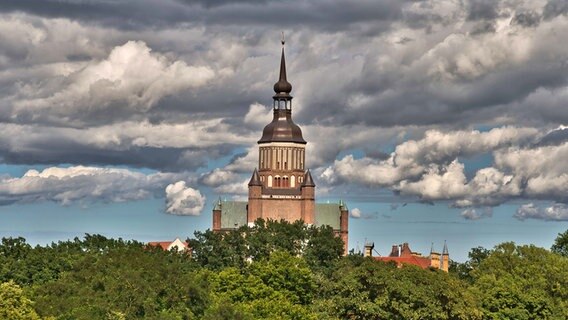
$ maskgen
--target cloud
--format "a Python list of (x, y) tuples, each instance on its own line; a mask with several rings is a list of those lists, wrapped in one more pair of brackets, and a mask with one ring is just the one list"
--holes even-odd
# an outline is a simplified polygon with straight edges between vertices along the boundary
[[(426, 132), (424, 138), (417, 140), (410, 140), (399, 144), (388, 159), (378, 161), (370, 158), (355, 159), (352, 155), (346, 156), (321, 172), (320, 179), (328, 183), (356, 183), (372, 187), (385, 187), (403, 196), (416, 196), (422, 202), (449, 201), (453, 207), (467, 208), (462, 215), (469, 220), (489, 216), (473, 208), (496, 206), (513, 199), (546, 200), (564, 203), (568, 202), (568, 170), (563, 164), (568, 154), (568, 142), (558, 142), (552, 145), (541, 143), (541, 137), (550, 137), (551, 133), (540, 133), (530, 129), (506, 128), (495, 128), (488, 132)], [(471, 156), (491, 153), (493, 160), (491, 166), (473, 170), (470, 179), (466, 174), (465, 164), (457, 158)]]
[(256, 137), (251, 135), (234, 135), (230, 126), (218, 120), (189, 121), (182, 124), (154, 124), (144, 121), (139, 122), (131, 121), (83, 129), (11, 124), (0, 124), (0, 157), (5, 163), (22, 164), (56, 164), (63, 163), (105, 165), (126, 165), (150, 168), (167, 171), (180, 171), (193, 170), (205, 165), (208, 160), (229, 154), (235, 145), (247, 145)]
[(65, 168), (57, 167), (50, 167), (41, 171), (29, 170), (21, 177), (14, 178), (6, 177), (0, 180), (0, 203), (6, 204), (17, 203), (30, 203), (50, 201), (64, 205), (77, 204), (87, 205), (94, 202), (120, 202), (140, 200), (159, 196), (165, 185), (174, 179), (185, 176), (181, 174), (169, 174), (161, 173), (145, 174), (125, 169), (74, 166)]
[[(214, 188), (215, 192), (223, 194), (240, 195), (244, 195), (248, 194), (248, 183), (251, 176), (243, 178), (243, 175), (229, 170), (217, 168), (201, 176), (200, 181), (203, 184)], [(226, 168), (231, 165), (224, 167)], [(250, 172), (247, 173), (250, 175)]]
[[(212, 182), (221, 172), (211, 173), (211, 181), (199, 180), (206, 185), (243, 194), (246, 190), (244, 183), (257, 163), (257, 142), (262, 127), (270, 120), (272, 85), (277, 80), (280, 49), (278, 36), (285, 27), (288, 77), (294, 87), (294, 120), (302, 126), (307, 145), (307, 165), (318, 173), (320, 190), (327, 189), (332, 194), (349, 183), (374, 194), (382, 187), (426, 202), (447, 201), (458, 207), (492, 206), (513, 199), (565, 201), (564, 170), (543, 158), (548, 151), (561, 164), (566, 134), (549, 130), (568, 123), (568, 66), (565, 58), (568, 54), (563, 37), (568, 31), (565, 1), (492, 1), (478, 0), (450, 1), (359, 1), (346, 7), (343, 1), (170, 1), (126, 1), (44, 1), (41, 6), (26, 1), (4, 1), (0, 11), (0, 161), (5, 164), (123, 166), (180, 172), (198, 170), (210, 162), (233, 156), (221, 170), (230, 176), (228, 183)], [(495, 160), (485, 168), (470, 168), (472, 157), (486, 156)], [(274, 19), (273, 12), (282, 12), (282, 19)], [(542, 164), (534, 163), (530, 157), (544, 160)], [(484, 131), (469, 128), (496, 128)], [(517, 157), (527, 157), (526, 164)]]
[(222, 185), (230, 181), (240, 178), (240, 176), (230, 171), (224, 170), (219, 168), (215, 168), (214, 170), (210, 172), (203, 175), (200, 179), (202, 183), (208, 186), (215, 187)]
[(353, 208), (350, 212), (351, 217), (357, 219), (361, 218), (361, 214), (362, 216), (360, 209), (356, 208)]
[[(435, 175), (443, 170), (452, 169), (450, 173), (455, 173), (459, 169), (454, 166), (450, 168), (436, 168), (435, 165), (447, 165), (458, 157), (466, 157), (484, 153), (508, 146), (528, 143), (538, 137), (538, 131), (533, 128), (502, 127), (493, 129), (487, 132), (481, 132), (476, 130), (468, 131), (443, 132), (436, 130), (427, 131), (421, 140), (409, 140), (398, 145), (388, 159), (378, 161), (367, 157), (359, 159), (349, 155), (340, 160), (337, 160), (322, 173), (321, 178), (330, 183), (343, 182), (356, 182), (373, 186), (392, 186), (404, 180), (422, 177), (426, 172), (431, 179), (435, 179)], [(461, 179), (460, 183), (464, 182), (465, 177), (452, 177)], [(447, 179), (451, 177), (446, 175)]]
[(484, 208), (468, 208), (462, 211), (461, 215), (464, 219), (469, 220), (477, 220), (485, 218), (489, 218), (492, 217), (493, 213), (493, 209), (490, 207), (486, 207)]
[(421, 199), (426, 201), (448, 199), (453, 199), (462, 197), (467, 193), (466, 184), (466, 178), (464, 172), (464, 166), (457, 161), (453, 161), (448, 166), (441, 168), (433, 166), (422, 176), (420, 180), (415, 182), (404, 180), (395, 188), (403, 194), (407, 194), (420, 195)]
[(167, 186), (165, 190), (166, 196), (166, 212), (171, 214), (180, 215), (191, 215), (193, 216), (200, 215), (204, 207), (206, 199), (200, 192), (201, 191), (192, 188), (186, 185), (185, 181), (178, 181)]
[[(364, 213), (358, 208), (352, 208), (354, 209), (350, 210), (350, 216), (355, 219), (372, 219), (377, 217), (377, 213), (375, 212), (374, 214)], [(387, 216), (387, 218), (390, 218), (390, 216)]]
[(265, 126), (271, 122), (273, 114), (272, 108), (268, 108), (263, 105), (258, 103), (250, 104), (249, 110), (244, 118), (244, 123), (252, 125), (255, 128), (261, 128)]
[(532, 203), (520, 205), (513, 217), (519, 220), (523, 221), (527, 219), (533, 219), (549, 221), (568, 221), (568, 207), (564, 204), (555, 204), (549, 207), (542, 208)]
[(49, 122), (68, 125), (75, 122), (82, 123), (85, 118), (99, 118), (101, 113), (110, 112), (119, 116), (122, 112), (137, 113), (145, 113), (165, 97), (186, 90), (203, 86), (214, 77), (214, 71), (204, 66), (188, 66), (184, 61), (171, 61), (164, 55), (152, 53), (150, 48), (143, 41), (129, 41), (124, 44), (113, 49), (107, 58), (101, 61), (93, 62), (67, 75), (61, 74), (57, 77), (47, 80), (36, 90), (14, 102), (12, 116), (17, 118), (26, 117), (31, 113), (36, 118), (43, 118)]

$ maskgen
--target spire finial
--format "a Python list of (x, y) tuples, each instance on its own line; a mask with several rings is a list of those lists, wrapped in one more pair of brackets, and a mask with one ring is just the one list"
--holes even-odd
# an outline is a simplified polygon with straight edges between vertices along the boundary
[(279, 81), (274, 85), (274, 90), (277, 95), (280, 94), (284, 97), (289, 97), (289, 93), (290, 93), (292, 89), (292, 85), (287, 81), (286, 72), (286, 68), (284, 50), (285, 39), (284, 38), (284, 34), (282, 31), (282, 37), (281, 41), (282, 45), (281, 62), (280, 67)]

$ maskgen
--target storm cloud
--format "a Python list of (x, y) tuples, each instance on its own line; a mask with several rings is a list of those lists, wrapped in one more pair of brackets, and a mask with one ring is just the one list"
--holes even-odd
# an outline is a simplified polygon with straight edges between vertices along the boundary
[[(463, 0), (425, 1), (278, 1), (264, 0), (222, 1), (177, 0), (151, 1), (48, 1), (5, 0), (0, 7), (0, 159), (5, 164), (91, 166), (95, 167), (124, 166), (174, 173), (193, 172), (198, 184), (225, 193), (241, 195), (246, 192), (246, 181), (257, 160), (256, 141), (264, 124), (271, 119), (272, 84), (277, 80), (281, 31), (285, 33), (288, 77), (294, 88), (294, 119), (302, 128), (308, 144), (308, 164), (321, 179), (321, 188), (330, 192), (347, 184), (361, 185), (373, 194), (385, 188), (400, 196), (414, 196), (423, 201), (449, 201), (465, 210), (465, 218), (487, 217), (482, 209), (516, 199), (567, 202), (563, 194), (546, 186), (562, 186), (565, 170), (546, 160), (552, 155), (559, 162), (565, 147), (565, 133), (556, 129), (568, 123), (568, 48), (563, 40), (568, 32), (568, 6), (564, 0), (516, 1)], [(491, 156), (491, 162), (487, 168), (470, 168), (464, 157)], [(517, 161), (518, 156), (542, 159), (541, 164)], [(216, 170), (205, 167), (220, 159), (229, 159)]]

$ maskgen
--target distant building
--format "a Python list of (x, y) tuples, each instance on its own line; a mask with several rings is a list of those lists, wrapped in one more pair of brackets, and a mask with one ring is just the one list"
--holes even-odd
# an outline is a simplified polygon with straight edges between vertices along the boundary
[(213, 210), (213, 231), (232, 230), (245, 225), (254, 226), (254, 221), (258, 219), (294, 222), (300, 220), (309, 225), (321, 226), (326, 225), (331, 226), (336, 234), (344, 241), (345, 254), (347, 253), (348, 237), (348, 209), (345, 203), (341, 201), (337, 203), (315, 203), (315, 192), (316, 186), (310, 171), (306, 170), (305, 151), (307, 142), (303, 138), (301, 128), (292, 121), (292, 97), (290, 93), (293, 86), (287, 81), (284, 46), (282, 50), (279, 79), (274, 86), (273, 107), (273, 119), (264, 129), (261, 138), (258, 142), (259, 148), (258, 170), (255, 169), (248, 185), (248, 201), (218, 201)]
[[(439, 269), (448, 272), (449, 264), (449, 254), (447, 244), (444, 243), (442, 254), (435, 252), (432, 245), (431, 251), (429, 256), (423, 256), (419, 253), (412, 251), (407, 243), (403, 243), (402, 245), (393, 245), (389, 256), (381, 257), (383, 256), (373, 257), (373, 258), (378, 261), (390, 262), (391, 261), (396, 263), (398, 267), (402, 267), (404, 264), (408, 264), (418, 266), (424, 269), (430, 268)], [(365, 246), (364, 256), (372, 257), (372, 252), (374, 249), (374, 243), (366, 243)]]
[(170, 251), (185, 252), (189, 251), (189, 246), (187, 242), (183, 242), (178, 238), (177, 237), (174, 241), (152, 242), (148, 242), (148, 246), (155, 247), (159, 247), (163, 249), (165, 251)]

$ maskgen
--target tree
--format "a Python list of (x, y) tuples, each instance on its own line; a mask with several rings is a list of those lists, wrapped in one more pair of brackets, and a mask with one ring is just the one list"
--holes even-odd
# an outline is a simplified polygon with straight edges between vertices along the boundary
[(313, 226), (308, 229), (308, 240), (304, 255), (309, 265), (315, 270), (330, 271), (332, 267), (339, 259), (343, 255), (344, 245), (340, 237), (335, 236), (333, 229), (329, 226), (315, 227)]
[(306, 305), (310, 304), (315, 294), (316, 285), (312, 273), (307, 264), (302, 258), (293, 256), (289, 253), (285, 251), (277, 251), (272, 253), (268, 259), (263, 261), (252, 263), (248, 269), (251, 274), (261, 279), (263, 283), (275, 290), (284, 294), (291, 302)]
[(12, 281), (0, 284), (0, 319), (21, 320), (33, 320), (40, 319), (39, 317), (33, 308), (33, 304), (31, 300), (25, 296), (22, 289)]
[(37, 309), (42, 316), (54, 316), (77, 319), (102, 319), (106, 318), (145, 319), (192, 319), (201, 316), (209, 303), (209, 295), (208, 284), (195, 275), (195, 266), (188, 256), (173, 252), (158, 250), (148, 250), (140, 246), (119, 245), (114, 248), (108, 248), (102, 254), (99, 249), (85, 251), (69, 271), (64, 273), (56, 280), (34, 287), (33, 291)]
[(476, 269), (471, 272), (473, 279), (472, 292), (480, 298), (485, 318), (512, 319), (568, 319), (568, 259), (532, 245), (518, 246), (511, 242), (497, 245), (489, 256), (482, 261)]
[(491, 254), (491, 250), (478, 246), (480, 247), (472, 248), (468, 254), (469, 260), (464, 263), (460, 263), (452, 261), (450, 261), (449, 272), (454, 275), (463, 280), (473, 283), (473, 277), (470, 273), (477, 268), (481, 263), (484, 260)]
[(568, 257), (568, 230), (567, 230), (563, 233), (559, 233), (554, 243), (551, 248), (551, 251), (565, 257)]
[[(267, 270), (262, 267), (255, 271), (248, 273), (235, 268), (227, 268), (217, 273), (209, 273), (208, 277), (211, 284), (212, 300), (210, 309), (206, 310), (205, 315), (209, 318), (218, 314), (236, 313), (241, 317), (245, 319), (299, 319), (316, 319), (316, 316), (309, 310), (309, 306), (305, 306), (295, 302), (300, 298), (298, 297), (292, 297), (289, 291), (281, 287), (284, 283), (278, 280), (270, 285), (264, 282), (274, 280), (272, 275), (266, 276), (262, 273)], [(229, 305), (229, 310), (222, 310), (221, 305)], [(256, 274), (264, 276), (264, 280)], [(252, 262), (253, 266), (259, 262)]]
[(340, 261), (332, 276), (328, 279), (319, 279), (320, 294), (322, 298), (315, 302), (315, 308), (321, 318), (358, 319), (481, 319), (481, 313), (476, 304), (475, 297), (468, 292), (465, 283), (439, 270), (424, 270), (414, 266), (405, 266), (399, 269), (393, 263), (386, 263), (358, 256), (350, 256)]
[(292, 223), (283, 220), (279, 221), (257, 219), (253, 227), (243, 226), (235, 230), (224, 232), (215, 232), (208, 230), (204, 232), (198, 231), (194, 233), (195, 239), (188, 239), (192, 252), (193, 259), (200, 265), (209, 269), (218, 270), (228, 267), (244, 268), (251, 261), (262, 261), (268, 259), (273, 252), (278, 251), (287, 252), (294, 256), (303, 255), (311, 268), (317, 269), (328, 268), (343, 254), (343, 244), (341, 239), (335, 236), (332, 228), (328, 226), (316, 227), (307, 227), (303, 222), (299, 221)]

